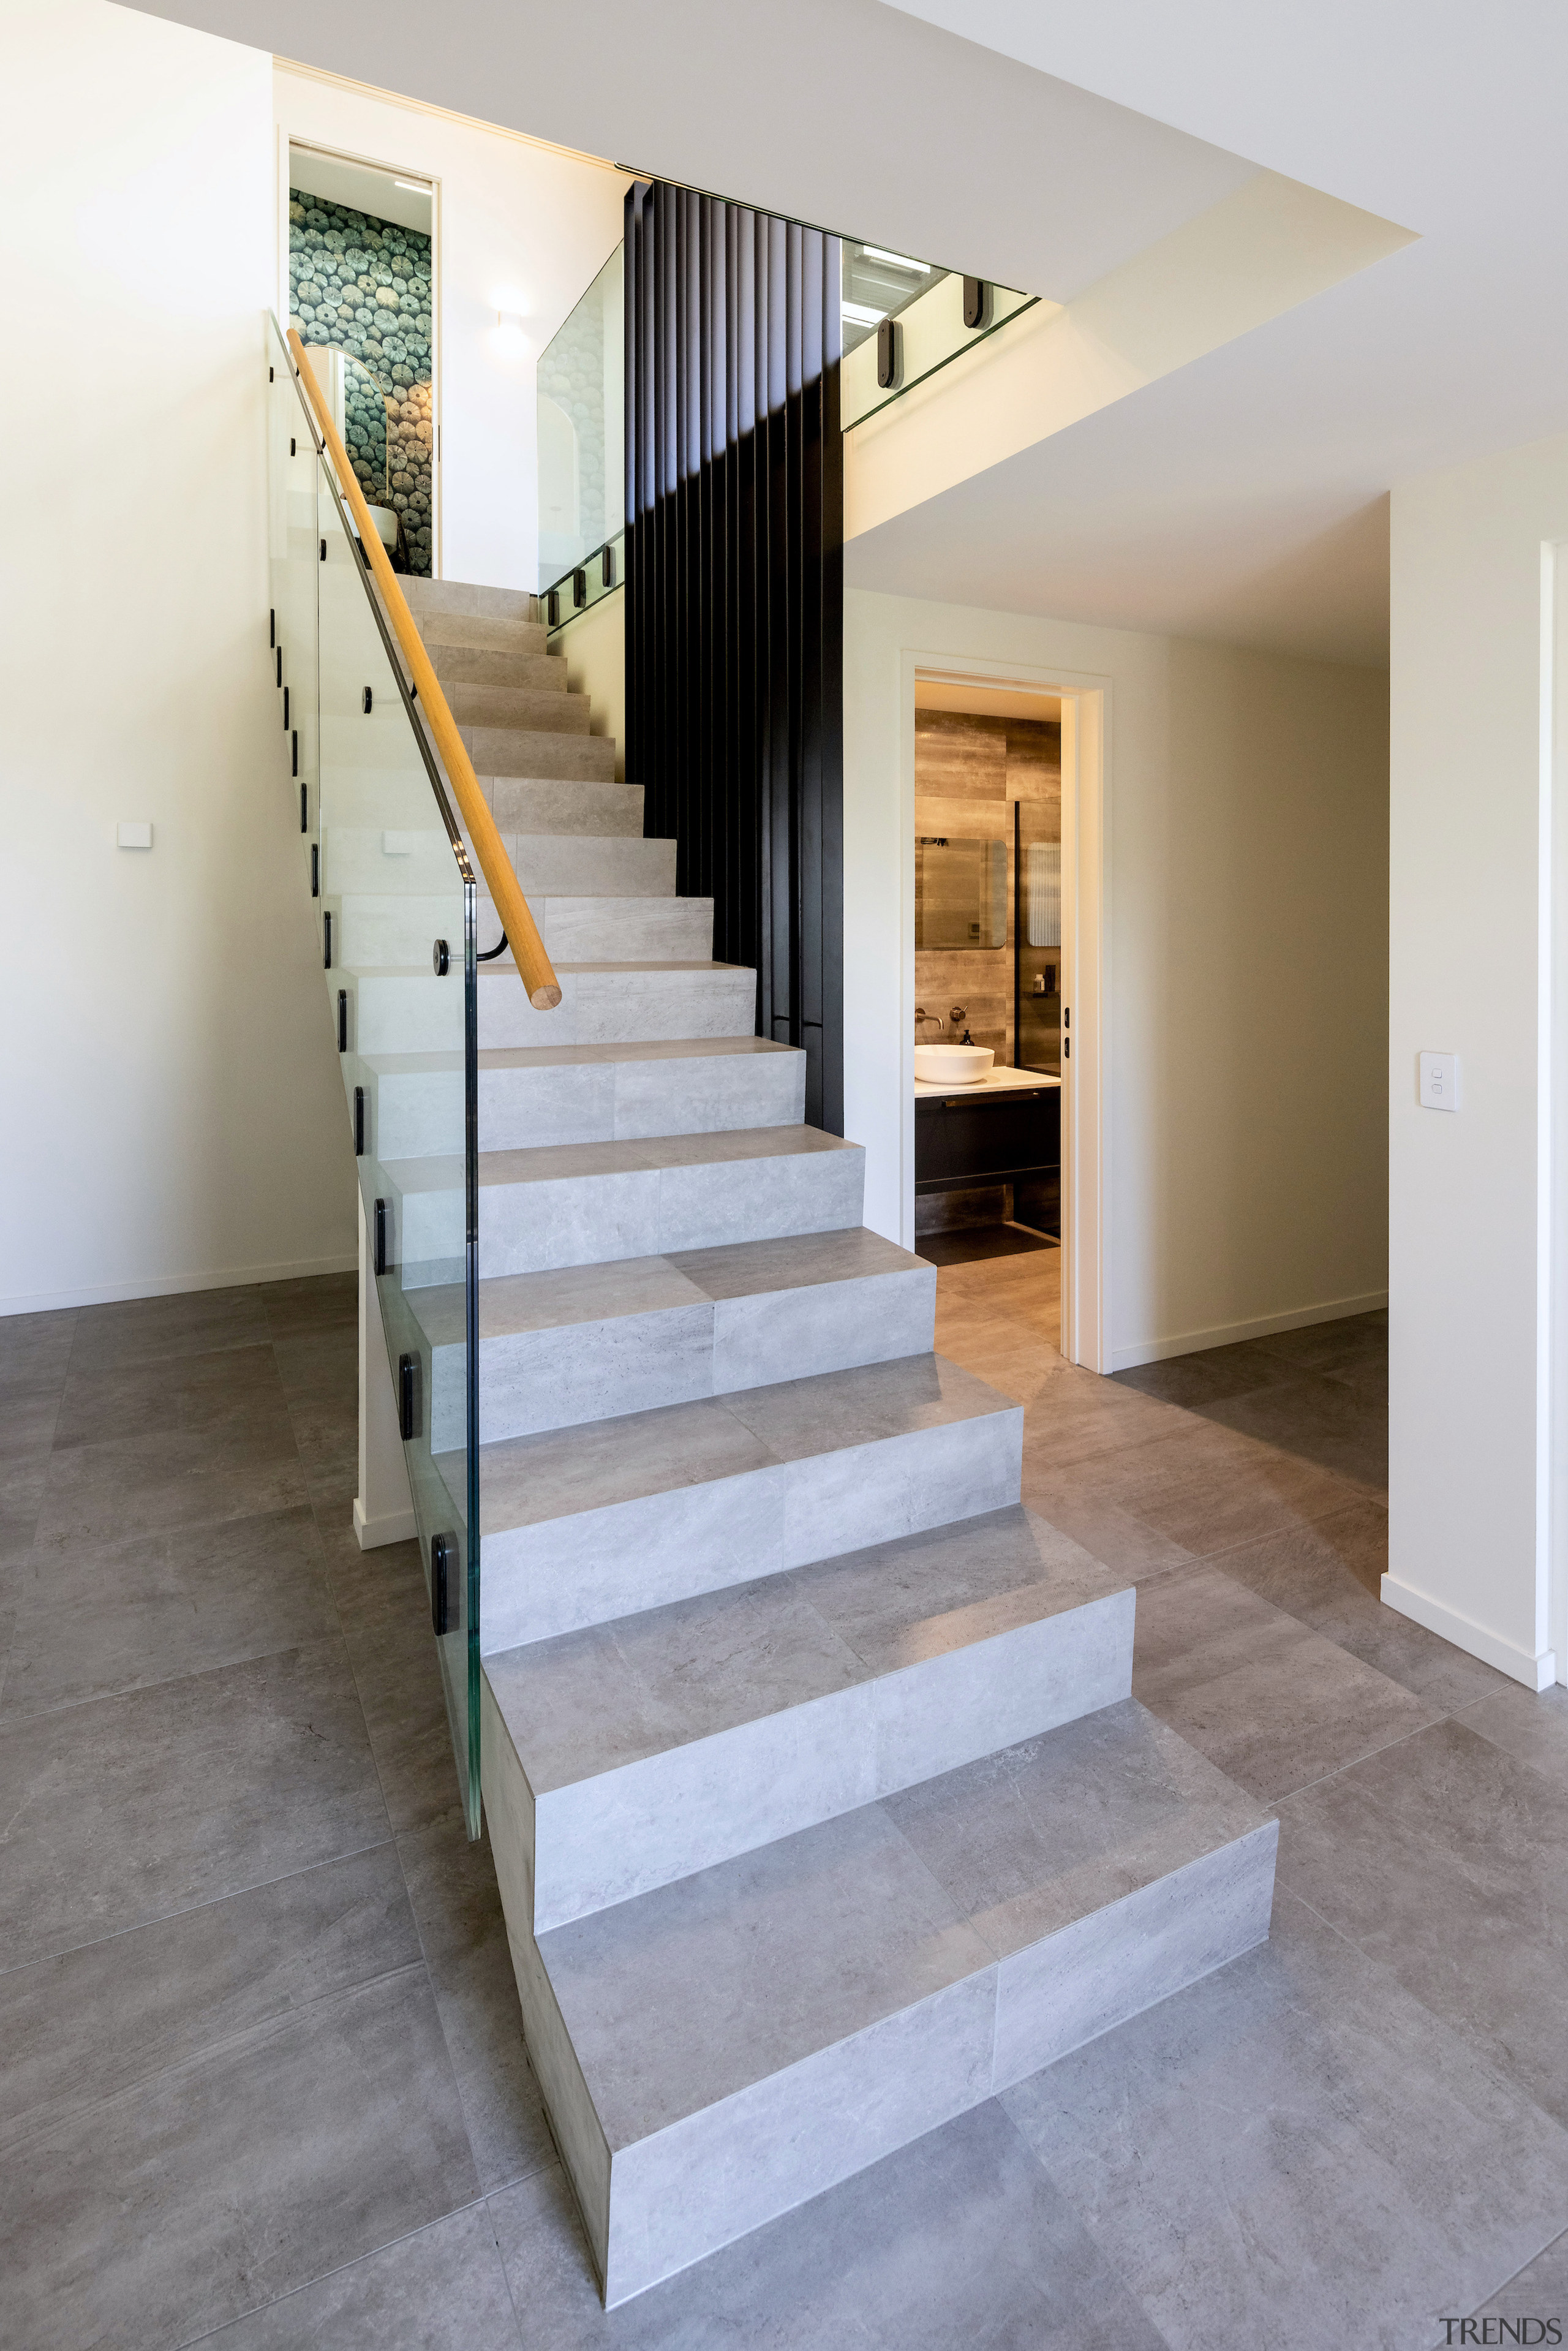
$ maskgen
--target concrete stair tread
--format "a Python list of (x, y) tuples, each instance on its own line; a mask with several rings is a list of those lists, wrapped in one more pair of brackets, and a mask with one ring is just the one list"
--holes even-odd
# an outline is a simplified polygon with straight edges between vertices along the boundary
[(497, 1707), (536, 1798), (1060, 1614), (1121, 1590), (1124, 1583), (1069, 1537), (1019, 1506), (486, 1656), (485, 1669)]
[[(1004, 1963), (1211, 1854), (1274, 1829), (1262, 1809), (1132, 1699), (540, 1936), (538, 1950), (612, 2156), (971, 1979), (990, 1979)], [(993, 2078), (973, 2084), (976, 2099), (1004, 2085)]]
[[(800, 1049), (752, 1036), (736, 1037), (480, 1049), (476, 1055), (479, 1071), (528, 1070), (684, 1060), (742, 1059), (799, 1054)], [(379, 1077), (445, 1071), (462, 1066), (462, 1052), (379, 1053), (364, 1057), (364, 1067)]]
[[(585, 1176), (634, 1174), (682, 1167), (702, 1167), (761, 1159), (803, 1158), (848, 1153), (859, 1155), (862, 1147), (809, 1125), (727, 1130), (481, 1152), (478, 1156), (480, 1187), (557, 1182)], [(462, 1160), (454, 1155), (385, 1162), (387, 1174), (402, 1192), (444, 1191), (462, 1181)]]
[(751, 1035), (734, 1037), (497, 1048), (478, 1052), (480, 1070), (518, 1069), (523, 1070), (674, 1061), (739, 1060), (800, 1054), (800, 1049)]
[[(732, 973), (751, 968), (712, 960), (665, 962), (643, 958), (624, 962), (556, 960), (554, 967), (558, 974), (615, 974), (632, 979), (643, 972)], [(341, 980), (402, 979), (413, 977), (436, 984), (429, 958), (414, 964), (335, 963), (333, 968)], [(516, 967), (507, 956), (479, 966), (477, 976), (480, 985), (503, 981), (511, 987), (520, 985)]]
[[(985, 1382), (936, 1354), (926, 1354), (706, 1397), (482, 1446), (481, 1474), (486, 1533), (532, 1526), (765, 1468), (998, 1415), (1020, 1415), (1020, 1408)], [(464, 1479), (457, 1457), (436, 1456), (455, 1507), (463, 1500)]]

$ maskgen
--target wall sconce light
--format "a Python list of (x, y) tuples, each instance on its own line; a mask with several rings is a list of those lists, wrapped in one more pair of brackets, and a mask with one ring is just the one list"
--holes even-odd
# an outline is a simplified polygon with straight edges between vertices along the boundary
[(495, 335), (497, 346), (509, 352), (520, 352), (526, 346), (527, 340), (523, 316), (519, 311), (497, 308)]

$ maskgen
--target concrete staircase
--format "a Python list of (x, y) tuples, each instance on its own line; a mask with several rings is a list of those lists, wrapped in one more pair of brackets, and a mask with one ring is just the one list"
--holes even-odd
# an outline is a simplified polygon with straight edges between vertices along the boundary
[[(529, 2045), (612, 2305), (821, 2191), (1250, 1947), (1268, 1932), (1278, 1824), (1130, 1698), (1134, 1596), (1079, 1546), (1019, 1506), (1022, 1410), (932, 1350), (936, 1270), (862, 1227), (862, 1152), (802, 1123), (803, 1056), (753, 1036), (754, 976), (711, 961), (711, 903), (674, 896), (674, 844), (643, 838), (641, 790), (614, 781), (614, 757), (519, 595), (413, 580), (405, 588), (563, 984), (559, 1010), (535, 1013), (508, 959), (483, 967), (480, 1019), (483, 1790)], [(457, 1179), (434, 1141), (451, 1133), (450, 998), (432, 978), (417, 900), (388, 907), (334, 874), (346, 975), (430, 1401), (455, 1513), (463, 1510), (462, 1294), (438, 1270)]]

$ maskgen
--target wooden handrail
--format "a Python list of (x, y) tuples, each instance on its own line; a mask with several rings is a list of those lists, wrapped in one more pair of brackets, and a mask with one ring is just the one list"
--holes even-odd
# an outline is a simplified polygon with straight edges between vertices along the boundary
[(532, 1004), (542, 1011), (559, 1006), (562, 991), (413, 617), (297, 329), (290, 327), (287, 337), (301, 381), (412, 676), (424, 719), (441, 757), (464, 823)]

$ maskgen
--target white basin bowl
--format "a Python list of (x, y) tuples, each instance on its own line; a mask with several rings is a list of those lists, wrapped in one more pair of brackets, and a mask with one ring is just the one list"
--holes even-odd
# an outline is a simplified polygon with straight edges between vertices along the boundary
[(915, 1050), (915, 1075), (918, 1081), (941, 1085), (965, 1085), (982, 1081), (992, 1069), (994, 1050), (951, 1044), (947, 1045), (917, 1045)]

